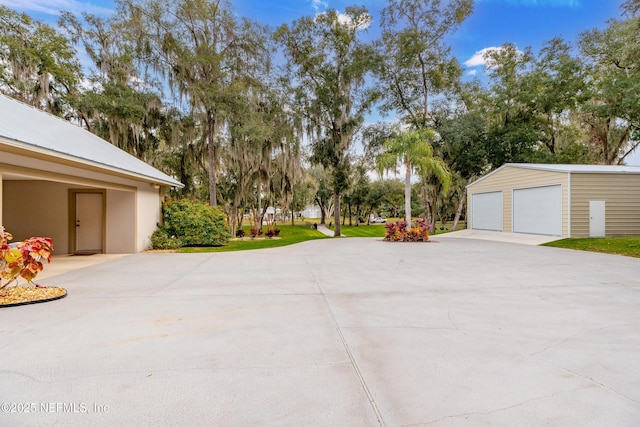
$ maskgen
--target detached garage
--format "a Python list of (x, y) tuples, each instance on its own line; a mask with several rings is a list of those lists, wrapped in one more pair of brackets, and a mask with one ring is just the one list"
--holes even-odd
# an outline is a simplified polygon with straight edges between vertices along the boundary
[(468, 225), (470, 229), (569, 237), (594, 237), (640, 235), (640, 167), (590, 165), (507, 164), (467, 186), (468, 198)]

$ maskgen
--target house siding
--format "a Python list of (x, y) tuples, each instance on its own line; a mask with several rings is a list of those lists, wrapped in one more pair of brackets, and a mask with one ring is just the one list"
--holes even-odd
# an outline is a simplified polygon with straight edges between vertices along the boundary
[[(71, 233), (69, 222), (68, 189), (101, 189), (106, 191), (106, 230), (104, 246), (105, 253), (135, 253), (149, 248), (151, 235), (160, 219), (161, 193), (151, 183), (136, 181), (122, 177), (72, 167), (0, 151), (2, 158), (0, 163), (1, 193), (1, 208), (0, 219), (5, 227), (14, 234), (14, 240), (22, 240), (33, 235), (45, 235), (54, 239), (55, 254), (70, 253), (69, 237)], [(21, 215), (20, 210), (40, 215), (39, 219)], [(6, 174), (13, 175), (12, 179), (3, 179)], [(44, 205), (47, 214), (42, 218)], [(22, 180), (16, 178), (21, 176), (28, 179)]]
[(605, 200), (605, 226), (606, 236), (619, 236), (640, 235), (640, 174), (572, 173), (571, 178), (572, 195), (571, 200), (571, 219), (572, 237), (589, 237), (589, 200)]
[(105, 246), (105, 253), (134, 253), (139, 251), (132, 236), (136, 236), (136, 224), (135, 191), (123, 191), (108, 189), (106, 192), (106, 228), (107, 232)]
[(49, 237), (53, 239), (55, 253), (65, 254), (69, 252), (68, 243), (68, 235), (69, 231), (68, 216), (67, 191), (71, 187), (67, 184), (46, 181), (20, 180), (3, 181), (4, 190), (3, 199), (4, 203), (2, 220), (5, 227), (13, 236), (13, 242), (19, 242), (34, 236)]
[[(499, 191), (503, 191), (503, 231), (508, 232), (513, 232), (513, 189), (520, 189), (562, 184), (562, 237), (568, 236), (569, 225), (568, 218), (569, 207), (568, 204), (568, 174), (563, 172), (547, 171), (507, 166), (502, 169), (485, 178), (470, 184), (468, 188), (467, 201), (469, 209), (467, 209), (468, 215), (471, 216), (471, 200), (472, 194)], [(471, 219), (469, 216), (467, 224), (472, 224)]]

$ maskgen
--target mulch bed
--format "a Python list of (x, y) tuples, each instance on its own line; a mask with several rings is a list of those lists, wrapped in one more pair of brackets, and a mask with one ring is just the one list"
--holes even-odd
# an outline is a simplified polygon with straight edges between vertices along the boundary
[(67, 293), (66, 289), (57, 287), (18, 286), (0, 290), (0, 307), (7, 307), (37, 303), (51, 301), (65, 297)]

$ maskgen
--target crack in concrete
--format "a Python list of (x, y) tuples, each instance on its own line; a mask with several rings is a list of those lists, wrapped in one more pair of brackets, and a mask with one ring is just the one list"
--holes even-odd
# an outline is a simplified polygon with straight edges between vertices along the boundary
[(577, 333), (569, 336), (555, 343), (549, 345), (539, 350), (529, 354), (530, 356), (534, 356), (544, 352), (554, 347), (562, 345), (568, 341), (578, 337), (583, 336), (590, 333), (604, 330), (612, 328), (624, 327), (629, 326), (634, 326), (640, 324), (637, 322), (631, 322), (629, 323), (610, 325), (604, 326), (592, 329), (584, 330)]
[(533, 402), (552, 398), (560, 394), (569, 393), (573, 393), (587, 388), (587, 386), (582, 386), (574, 389), (559, 391), (546, 395), (529, 399), (515, 404), (489, 411), (478, 411), (446, 416), (437, 419), (424, 422), (403, 425), (400, 427), (415, 427), (432, 425), (448, 419), (453, 419), (457, 418), (481, 415), (490, 415), (515, 408), (526, 405)]
[(459, 331), (458, 329), (451, 327), (433, 327), (401, 325), (397, 326), (383, 326), (371, 325), (369, 326), (343, 326), (342, 329), (414, 329), (423, 330), (446, 331)]
[(447, 314), (448, 319), (454, 329), (464, 336), (469, 337), (470, 337), (470, 335), (464, 331), (460, 329), (460, 328), (453, 320), (451, 316), (451, 312), (449, 311)]
[(380, 426), (385, 427), (386, 425), (379, 409), (368, 386), (353, 354), (345, 338), (341, 328), (330, 305), (323, 288), (315, 275), (307, 257), (305, 255), (305, 261), (315, 284), (318, 290), (322, 295), (324, 304), (336, 331), (341, 342), (350, 360), (352, 366), (370, 404)]
[(0, 375), (9, 374), (26, 378), (38, 383), (49, 384), (67, 383), (87, 379), (126, 375), (137, 375), (146, 377), (150, 374), (165, 373), (178, 373), (208, 371), (250, 371), (254, 370), (277, 371), (303, 369), (315, 367), (351, 366), (351, 361), (346, 362), (315, 363), (281, 366), (218, 366), (196, 367), (167, 368), (142, 370), (124, 371), (87, 375), (83, 375), (52, 380), (44, 380), (16, 371), (8, 371), (4, 370), (0, 371)]
[(547, 364), (562, 370), (577, 377), (584, 379), (606, 390), (630, 401), (634, 403), (640, 403), (640, 402), (625, 394), (616, 390), (609, 386), (596, 380), (593, 378), (586, 375), (581, 374), (570, 369), (547, 360), (534, 356), (530, 356), (539, 361)]
[(47, 381), (36, 378), (30, 375), (25, 374), (21, 372), (4, 370), (0, 370), (0, 376), (5, 374), (9, 374), (17, 376), (26, 378), (39, 383), (48, 384), (52, 384), (55, 382), (49, 381)]

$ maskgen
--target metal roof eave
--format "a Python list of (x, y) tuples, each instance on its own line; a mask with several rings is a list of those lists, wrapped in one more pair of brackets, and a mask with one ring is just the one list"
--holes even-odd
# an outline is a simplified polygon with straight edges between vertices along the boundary
[(114, 175), (118, 175), (153, 184), (157, 184), (172, 187), (184, 188), (184, 184), (163, 173), (165, 177), (145, 175), (98, 162), (93, 161), (54, 150), (38, 146), (2, 136), (0, 136), (0, 144), (18, 149), (14, 151), (23, 151), (40, 154), (48, 160), (58, 163), (56, 160), (63, 160), (74, 164), (84, 169), (92, 169)]
[[(576, 165), (554, 164), (511, 163), (506, 163), (495, 170), (479, 178), (466, 186), (467, 190), (471, 186), (491, 176), (506, 167), (511, 167), (525, 169), (530, 169), (548, 172), (579, 174), (640, 174), (640, 167), (628, 166), (608, 166), (613, 168), (609, 170), (603, 169), (605, 165)], [(577, 166), (581, 166), (581, 168), (575, 167)], [(621, 168), (626, 168), (623, 170), (619, 169)]]

